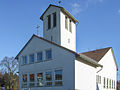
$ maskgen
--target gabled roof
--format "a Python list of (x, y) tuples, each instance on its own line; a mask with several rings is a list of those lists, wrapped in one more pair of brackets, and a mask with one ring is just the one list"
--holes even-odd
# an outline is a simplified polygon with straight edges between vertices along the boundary
[(76, 23), (76, 22), (79, 23), (68, 11), (64, 8), (63, 7), (50, 4), (48, 7), (41, 16), (40, 19), (43, 20), (43, 17), (47, 10), (51, 7), (55, 7), (60, 8), (61, 11), (67, 15)]
[(98, 63), (111, 48), (112, 50), (113, 57), (118, 71), (118, 68), (115, 57), (113, 51), (112, 47), (108, 47), (108, 48), (99, 49), (95, 50), (82, 53), (83, 54), (97, 61)]
[(30, 42), (34, 37), (36, 37), (47, 42), (57, 46), (67, 50), (73, 53), (77, 54), (77, 53), (71, 50), (57, 44), (48, 40), (38, 36), (34, 34), (33, 35), (30, 39), (25, 45), (22, 49), (17, 55), (15, 58), (16, 59), (18, 59), (18, 57), (24, 49)]
[(99, 49), (95, 50), (82, 53), (83, 54), (97, 61), (98, 63), (102, 58), (108, 51), (111, 47), (109, 47), (107, 48)]
[(94, 60), (82, 54), (79, 54), (76, 52), (66, 48), (55, 43), (43, 38), (33, 34), (33, 35), (30, 39), (21, 50), (17, 55), (15, 58), (16, 59), (18, 59), (19, 56), (22, 52), (24, 50), (34, 37), (39, 38), (37, 39), (43, 40), (49, 43), (64, 49), (72, 53), (74, 53), (76, 58), (79, 57), (85, 60), (85, 61), (90, 63), (96, 66), (97, 67), (101, 67), (103, 66), (99, 64)]

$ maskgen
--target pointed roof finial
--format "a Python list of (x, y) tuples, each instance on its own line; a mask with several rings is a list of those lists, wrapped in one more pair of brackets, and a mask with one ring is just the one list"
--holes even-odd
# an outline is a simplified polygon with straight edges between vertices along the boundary
[(37, 36), (39, 31), (40, 30), (38, 30), (40, 26), (38, 24), (36, 28), (37, 30)]

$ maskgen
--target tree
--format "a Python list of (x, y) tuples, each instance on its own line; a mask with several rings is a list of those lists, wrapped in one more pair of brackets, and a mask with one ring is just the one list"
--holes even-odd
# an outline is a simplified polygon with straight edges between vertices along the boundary
[(7, 85), (9, 86), (9, 89), (13, 90), (14, 86), (15, 79), (16, 80), (18, 80), (18, 76), (17, 78), (16, 75), (19, 76), (17, 75), (18, 69), (18, 62), (15, 58), (14, 60), (14, 57), (4, 57), (3, 60), (1, 60), (0, 64), (2, 72), (3, 71), (6, 84)]
[(120, 80), (118, 81), (117, 82), (117, 90), (120, 90)]

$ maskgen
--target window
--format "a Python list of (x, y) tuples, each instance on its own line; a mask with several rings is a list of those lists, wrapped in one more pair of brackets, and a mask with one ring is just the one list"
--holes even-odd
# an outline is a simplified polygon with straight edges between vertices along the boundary
[(39, 62), (43, 60), (43, 56), (42, 52), (38, 52), (37, 55), (37, 62)]
[(101, 76), (99, 76), (99, 84), (101, 84)]
[(30, 54), (32, 55), (29, 55), (29, 63), (34, 63), (34, 54)]
[(70, 20), (69, 23), (69, 29), (72, 34), (72, 20)]
[(113, 79), (112, 81), (112, 90), (113, 88)]
[(113, 79), (112, 81), (112, 90), (113, 88)]
[(50, 87), (51, 85), (52, 87), (52, 72), (46, 72), (46, 86)]
[(108, 77), (107, 79), (107, 89), (108, 87)]
[(37, 86), (43, 86), (43, 73), (38, 73), (37, 76), (37, 82), (38, 80)]
[(52, 28), (51, 27), (51, 15), (48, 15), (48, 29)]
[(34, 76), (36, 76), (34, 74), (30, 74), (30, 82), (34, 82), (35, 78)]
[(109, 81), (109, 88), (111, 88), (111, 78)]
[(68, 19), (66, 15), (65, 18), (65, 28), (68, 29)]
[(105, 81), (106, 81), (104, 76), (103, 85), (104, 89), (106, 85), (105, 86)]
[(101, 84), (101, 76), (97, 75), (96, 78), (96, 82), (100, 84)]
[(115, 85), (115, 80), (114, 83), (114, 90), (116, 86)]
[(27, 86), (27, 74), (23, 74), (25, 75), (22, 75), (22, 81), (23, 79), (22, 88), (26, 88)]
[(52, 50), (50, 49), (48, 50), (46, 50), (46, 60), (52, 59)]
[(27, 82), (27, 74), (26, 74), (24, 75), (23, 76), (23, 82)]
[(55, 70), (55, 86), (62, 86), (62, 70)]
[(35, 79), (35, 75), (34, 74), (30, 74), (29, 77), (30, 77), (30, 81), (29, 86), (31, 87), (35, 86), (35, 82), (34, 84)]
[(23, 65), (27, 64), (27, 56), (22, 56), (22, 63)]
[(98, 75), (96, 75), (96, 83), (98, 83)]
[(53, 13), (53, 27), (57, 26), (56, 25), (56, 13), (57, 12)]

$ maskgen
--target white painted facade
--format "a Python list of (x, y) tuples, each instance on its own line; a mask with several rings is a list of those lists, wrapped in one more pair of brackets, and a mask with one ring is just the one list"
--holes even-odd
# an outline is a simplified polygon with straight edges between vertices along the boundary
[[(103, 67), (102, 69), (98, 68), (97, 67), (96, 72), (99, 72), (95, 74), (101, 76), (101, 83), (96, 84), (99, 85), (97, 87), (99, 88), (96, 90), (116, 90), (116, 87), (117, 83), (116, 85), (117, 79), (116, 75), (117, 77), (116, 73), (117, 75), (117, 67), (115, 61), (114, 55), (112, 49), (112, 47), (105, 55), (98, 63), (104, 66)], [(104, 77), (105, 79), (105, 88), (104, 85)], [(108, 88), (107, 85), (107, 78), (108, 80)], [(112, 86), (112, 80), (113, 82), (113, 89)], [(114, 87), (114, 83), (115, 81), (115, 85)], [(111, 81), (111, 86), (110, 84)]]
[(80, 61), (81, 60), (75, 60), (75, 89), (78, 90), (96, 90), (96, 85), (95, 87), (96, 81), (96, 74), (95, 76), (96, 72), (96, 68), (91, 65), (89, 65)]

